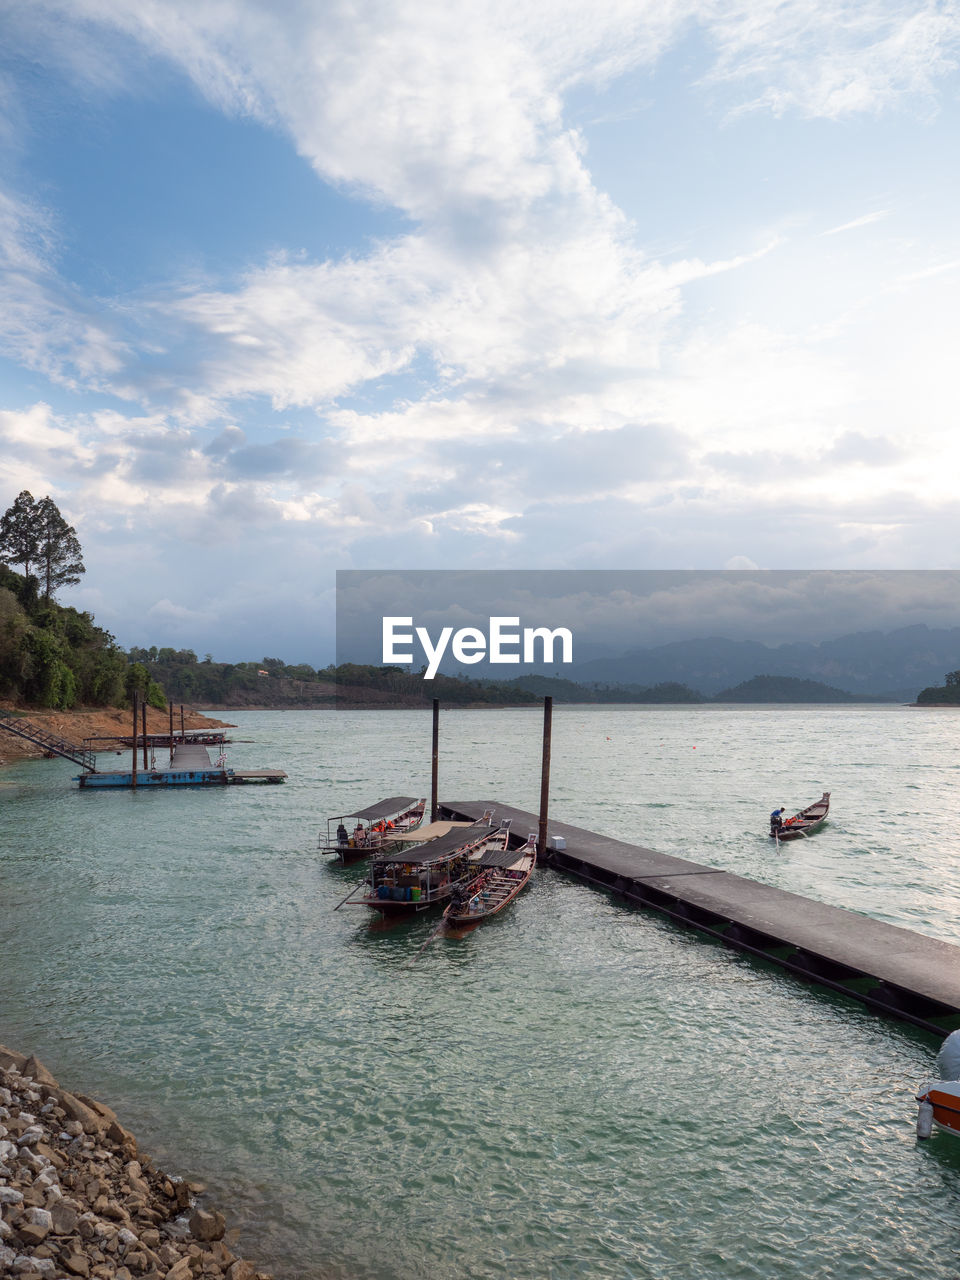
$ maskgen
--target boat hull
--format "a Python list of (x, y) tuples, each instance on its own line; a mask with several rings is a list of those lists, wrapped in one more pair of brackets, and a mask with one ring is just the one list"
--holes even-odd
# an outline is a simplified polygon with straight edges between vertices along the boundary
[(780, 841), (801, 838), (820, 828), (828, 816), (830, 804), (830, 792), (824, 792), (820, 800), (802, 810), (777, 829), (771, 822), (770, 837)]
[(928, 1101), (933, 1109), (932, 1123), (939, 1129), (960, 1137), (960, 1081), (934, 1081), (924, 1085), (918, 1095), (918, 1101)]

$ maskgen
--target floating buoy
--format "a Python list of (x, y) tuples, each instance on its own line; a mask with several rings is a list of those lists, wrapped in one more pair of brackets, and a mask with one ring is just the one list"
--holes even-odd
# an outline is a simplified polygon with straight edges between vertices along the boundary
[(919, 1101), (916, 1129), (916, 1135), (918, 1139), (926, 1139), (931, 1136), (933, 1123), (934, 1110), (932, 1104), (924, 1098)]

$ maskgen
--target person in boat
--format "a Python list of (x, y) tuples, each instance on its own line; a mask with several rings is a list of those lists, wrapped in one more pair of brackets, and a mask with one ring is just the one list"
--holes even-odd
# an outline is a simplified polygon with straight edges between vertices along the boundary
[(358, 822), (353, 834), (354, 843), (355, 847), (363, 847), (366, 843), (366, 833), (362, 823)]
[(337, 829), (336, 838), (339, 845), (347, 846), (349, 838), (347, 830), (341, 821)]
[(786, 807), (782, 806), (771, 812), (770, 818), (771, 828), (772, 831), (779, 831), (784, 825), (784, 820), (783, 816)]

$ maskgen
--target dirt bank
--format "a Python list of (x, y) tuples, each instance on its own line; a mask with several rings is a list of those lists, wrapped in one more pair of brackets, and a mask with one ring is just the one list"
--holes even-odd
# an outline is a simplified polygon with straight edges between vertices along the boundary
[[(28, 709), (17, 708), (10, 702), (0, 702), (0, 710), (16, 710), (28, 720), (52, 734), (80, 745), (84, 739), (119, 734), (127, 737), (132, 731), (132, 713), (129, 709), (105, 708), (80, 708), (69, 711)], [(27, 759), (42, 758), (45, 754), (43, 749), (0, 728), (0, 766)], [(232, 727), (228, 722), (184, 708), (184, 728), (189, 729)], [(169, 714), (148, 706), (147, 713), (147, 731), (154, 734), (167, 733), (169, 728)], [(180, 729), (180, 715), (177, 707), (174, 720), (175, 731)], [(110, 744), (95, 744), (106, 748)]]

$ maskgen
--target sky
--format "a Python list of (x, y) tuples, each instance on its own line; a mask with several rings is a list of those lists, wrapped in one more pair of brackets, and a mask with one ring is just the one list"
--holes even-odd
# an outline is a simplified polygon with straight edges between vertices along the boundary
[(333, 659), (335, 571), (418, 569), (955, 569), (960, 435), (954, 429), (960, 269), (959, 6), (870, 0), (550, 0), (358, 0), (324, 3), (307, 0), (0, 0), (0, 511), (23, 489), (52, 496), (81, 537), (87, 574), (60, 599), (90, 612), (125, 645), (175, 645), (230, 661), (268, 656), (320, 665)]

